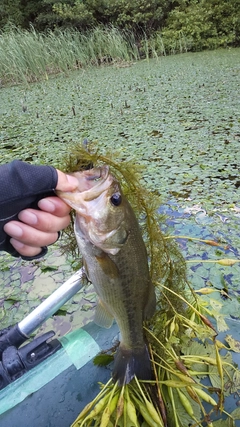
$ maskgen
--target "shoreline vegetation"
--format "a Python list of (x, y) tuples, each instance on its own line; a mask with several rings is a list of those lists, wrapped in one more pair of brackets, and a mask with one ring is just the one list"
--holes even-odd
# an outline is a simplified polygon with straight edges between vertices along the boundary
[[(159, 58), (163, 56), (205, 49), (206, 45), (197, 43), (193, 38), (184, 35), (182, 31), (173, 32), (169, 30), (161, 33), (156, 31), (152, 36), (148, 37), (146, 33), (142, 32), (136, 36), (133, 31), (119, 29), (113, 26), (104, 27), (99, 26), (83, 32), (73, 28), (50, 30), (43, 32), (38, 32), (32, 27), (28, 30), (18, 28), (11, 25), (6, 27), (4, 31), (0, 32), (0, 86), (15, 84), (26, 84), (42, 80), (48, 80), (49, 76), (61, 73), (68, 73), (75, 70), (94, 66), (111, 65), (123, 67), (142, 59)], [(215, 49), (221, 47), (229, 47), (226, 39), (214, 38), (208, 44), (208, 49)]]

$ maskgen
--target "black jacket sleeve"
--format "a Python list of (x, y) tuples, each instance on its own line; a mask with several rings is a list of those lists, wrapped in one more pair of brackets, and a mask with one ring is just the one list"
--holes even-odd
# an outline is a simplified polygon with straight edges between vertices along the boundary
[[(12, 163), (6, 164), (0, 166), (0, 249), (9, 253), (14, 256), (20, 256), (10, 243), (10, 237), (4, 232), (3, 227), (8, 221), (14, 220), (18, 220), (18, 213), (25, 208), (33, 208), (38, 209), (37, 204), (39, 200), (45, 197), (55, 195), (54, 190), (56, 187), (58, 178), (56, 169), (50, 166), (42, 166), (32, 165), (15, 159)], [(48, 249), (43, 248), (42, 252), (36, 257), (21, 257), (25, 259), (30, 259), (37, 258), (44, 255)]]

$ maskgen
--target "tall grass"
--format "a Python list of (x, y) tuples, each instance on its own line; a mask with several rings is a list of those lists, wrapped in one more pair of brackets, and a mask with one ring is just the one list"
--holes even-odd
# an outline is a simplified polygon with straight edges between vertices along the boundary
[(117, 29), (112, 27), (107, 29), (101, 28), (96, 28), (84, 34), (74, 29), (63, 30), (55, 32), (50, 31), (46, 33), (37, 33), (33, 28), (29, 31), (11, 28), (0, 34), (0, 78), (2, 84), (9, 83), (31, 82), (44, 78), (51, 74), (73, 70), (77, 68), (117, 61), (130, 61), (139, 59), (139, 52), (133, 34), (129, 33), (122, 33)]
[(49, 60), (43, 40), (43, 36), (37, 34), (34, 30), (29, 33), (25, 31), (21, 31), (16, 29), (16, 30), (5, 33), (0, 36), (0, 77), (3, 83), (6, 82), (14, 82), (29, 81), (37, 79), (46, 71), (47, 64)]
[(183, 35), (178, 35), (177, 40), (170, 36), (170, 42), (160, 33), (156, 33), (149, 39), (143, 33), (141, 39), (137, 40), (132, 32), (123, 32), (114, 27), (110, 27), (106, 28), (100, 27), (95, 28), (85, 33), (82, 33), (75, 29), (70, 29), (38, 33), (33, 28), (29, 31), (10, 27), (0, 34), (0, 84), (13, 83), (31, 82), (46, 78), (50, 75), (62, 72), (66, 73), (75, 69), (89, 66), (113, 63), (117, 61), (135, 61), (141, 58), (157, 58), (168, 53), (186, 52), (188, 50), (188, 44)]

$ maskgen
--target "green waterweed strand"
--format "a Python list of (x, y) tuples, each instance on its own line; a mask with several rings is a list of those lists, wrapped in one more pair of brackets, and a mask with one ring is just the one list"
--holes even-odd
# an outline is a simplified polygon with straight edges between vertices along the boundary
[(134, 401), (136, 406), (144, 419), (147, 423), (149, 427), (164, 427), (163, 423), (154, 421), (151, 415), (146, 407), (144, 402), (135, 396), (135, 394), (133, 394), (132, 397), (133, 401)]
[(81, 412), (73, 425), (81, 425), (79, 424), (75, 424), (76, 422), (79, 423), (83, 419), (87, 419), (85, 418), (89, 412), (94, 407), (95, 413), (96, 411), (96, 407), (97, 403), (103, 401), (107, 400), (108, 396), (108, 387), (112, 381), (111, 379), (110, 379), (97, 396), (88, 404), (87, 404)]
[[(79, 170), (83, 170), (90, 165), (97, 167), (106, 164), (110, 166), (111, 172), (120, 182), (124, 193), (134, 210), (136, 215), (140, 222), (149, 257), (151, 279), (154, 284), (160, 280), (165, 283), (167, 289), (173, 289), (183, 294), (186, 283), (186, 263), (175, 242), (166, 241), (164, 236), (160, 229), (159, 225), (162, 221), (162, 217), (156, 212), (161, 203), (159, 195), (153, 194), (145, 189), (141, 184), (140, 169), (134, 162), (123, 161), (119, 162), (113, 159), (118, 157), (117, 153), (104, 155), (89, 145), (88, 152), (81, 144), (71, 147), (71, 155), (67, 161), (59, 168), (69, 172), (73, 172)], [(72, 252), (78, 251), (76, 241), (74, 235), (72, 225), (67, 232), (68, 241)], [(174, 305), (178, 312), (184, 313), (182, 301), (177, 297), (171, 294), (171, 299), (174, 300)], [(169, 310), (168, 304), (163, 297), (161, 302), (163, 311), (166, 307)]]
[(110, 419), (111, 416), (115, 409), (116, 408), (119, 397), (119, 391), (114, 395), (115, 392), (117, 387), (117, 383), (116, 383), (113, 388), (110, 394), (109, 399), (107, 405), (103, 411), (102, 414), (100, 427), (108, 427)]
[(118, 421), (122, 415), (123, 414), (124, 406), (124, 394), (125, 386), (122, 386), (122, 387), (117, 404), (116, 411), (116, 417), (115, 426), (117, 426)]
[(139, 390), (144, 402), (145, 406), (147, 410), (151, 416), (153, 421), (154, 421), (157, 423), (159, 423), (159, 426), (163, 426), (163, 422), (161, 416), (157, 411), (151, 401), (147, 399), (145, 395), (143, 390), (140, 385), (139, 382), (135, 376), (135, 380)]
[[(202, 426), (201, 422), (207, 422), (211, 426), (210, 415), (206, 413), (202, 402), (206, 401), (216, 408), (222, 409), (223, 384), (232, 379), (232, 372), (236, 372), (236, 368), (221, 358), (217, 341), (214, 347), (216, 331), (211, 323), (203, 313), (212, 316), (211, 311), (201, 303), (199, 298), (190, 286), (186, 278), (186, 263), (171, 236), (164, 236), (160, 230), (159, 225), (161, 218), (156, 211), (160, 204), (158, 195), (147, 192), (141, 185), (138, 168), (130, 162), (118, 162), (114, 160), (112, 155), (100, 155), (96, 150), (88, 152), (81, 148), (74, 147), (71, 167), (66, 167), (65, 171), (84, 169), (91, 163), (96, 167), (106, 164), (110, 166), (111, 172), (120, 182), (124, 192), (139, 219), (149, 256), (151, 277), (156, 289), (157, 299), (157, 310), (152, 320), (147, 323), (145, 329), (146, 335), (152, 349), (151, 354), (151, 360), (156, 381), (140, 382), (136, 379), (119, 389), (113, 389), (113, 383), (109, 383), (109, 388), (84, 413), (86, 419), (81, 418), (81, 424), (75, 425), (102, 427), (120, 425), (124, 427), (131, 425), (141, 426), (142, 418), (149, 427), (166, 427), (170, 421), (162, 418), (159, 411), (159, 398), (162, 403), (170, 400), (173, 409), (179, 409), (178, 400), (181, 404), (182, 409), (195, 422), (194, 426)], [(202, 376), (207, 376), (204, 367), (214, 366), (215, 371), (209, 374), (209, 378), (214, 375), (219, 375), (221, 382), (221, 388), (219, 392), (209, 389), (197, 383)], [(206, 352), (191, 351), (192, 342), (191, 337), (203, 337), (202, 348), (206, 339), (212, 342), (213, 350), (206, 357)], [(224, 260), (213, 260), (220, 265), (233, 265), (240, 260)], [(174, 420), (174, 427), (182, 427), (180, 414), (176, 412)], [(210, 395), (211, 390), (221, 394), (218, 404)], [(214, 241), (200, 239), (202, 243), (214, 246), (222, 246)], [(189, 394), (194, 403), (193, 407), (185, 393)], [(190, 296), (184, 292), (186, 285), (190, 291)], [(198, 415), (194, 416), (195, 404), (198, 408)], [(187, 348), (186, 352), (182, 351), (182, 347)], [(203, 289), (201, 293), (210, 293)]]
[(134, 426), (138, 427), (139, 425), (137, 417), (136, 408), (131, 399), (130, 398), (129, 393), (128, 386), (126, 386), (126, 401), (125, 399), (126, 409), (127, 415), (129, 419)]
[(173, 416), (174, 416), (175, 427), (180, 427), (177, 413), (175, 405), (175, 399), (174, 401), (173, 391), (172, 387), (168, 387), (168, 392), (170, 400), (172, 407)]

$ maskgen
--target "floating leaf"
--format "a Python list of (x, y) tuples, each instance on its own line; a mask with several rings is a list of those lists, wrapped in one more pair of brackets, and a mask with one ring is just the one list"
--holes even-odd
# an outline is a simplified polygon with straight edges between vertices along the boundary
[(59, 268), (60, 267), (49, 265), (41, 265), (40, 267), (42, 272), (44, 273), (53, 271), (57, 271)]
[(220, 332), (224, 332), (229, 329), (229, 327), (226, 322), (224, 318), (224, 315), (218, 314), (217, 315), (216, 313), (215, 318), (217, 322), (217, 330)]
[(236, 427), (236, 426), (232, 419), (225, 420), (227, 419), (221, 420), (221, 419), (217, 421), (214, 421), (212, 424), (213, 427)]
[(93, 361), (94, 365), (101, 366), (106, 366), (111, 363), (114, 359), (114, 357), (113, 355), (105, 354), (98, 354), (98, 355), (94, 357)]
[(236, 408), (231, 414), (231, 416), (232, 416), (234, 420), (239, 420), (240, 418), (240, 407)]
[(62, 306), (61, 308), (56, 311), (54, 315), (57, 316), (66, 316), (67, 312), (67, 307)]
[(240, 353), (240, 342), (239, 340), (235, 340), (232, 336), (233, 335), (226, 335), (225, 339), (232, 351), (239, 353)]
[[(228, 206), (235, 206), (237, 202), (236, 193), (239, 166), (236, 161), (239, 143), (237, 138), (239, 123), (236, 113), (237, 80), (233, 72), (239, 65), (239, 59), (235, 49), (231, 51), (197, 53), (190, 56), (167, 57), (160, 63), (140, 61), (135, 66), (134, 72), (112, 67), (81, 73), (81, 86), (79, 86), (79, 73), (50, 80), (39, 85), (30, 85), (25, 89), (29, 113), (33, 112), (29, 121), (29, 114), (19, 114), (19, 104), (10, 102), (12, 88), (3, 89), (1, 101), (5, 108), (1, 123), (2, 145), (8, 147), (0, 152), (1, 162), (11, 161), (14, 156), (33, 162), (58, 166), (67, 155), (70, 149), (69, 141), (77, 142), (87, 135), (92, 140), (100, 140), (100, 152), (119, 148), (119, 153), (115, 160), (120, 163), (123, 158), (134, 157), (144, 171), (143, 183), (146, 187), (159, 193), (175, 207), (171, 220), (175, 231), (182, 235), (181, 227), (187, 226), (184, 234), (193, 234), (209, 241), (222, 241), (223, 235), (231, 246), (231, 254), (222, 255), (211, 252), (215, 245), (210, 244), (206, 251), (203, 244), (187, 249), (186, 243), (180, 242), (185, 255), (202, 260), (214, 258), (214, 267), (210, 272), (209, 262), (199, 272), (193, 262), (191, 273), (197, 288), (207, 286), (205, 281), (210, 280), (216, 286), (222, 287), (221, 279), (228, 282), (230, 290), (238, 289), (239, 271), (237, 263), (239, 242), (239, 211), (229, 211)], [(195, 353), (190, 340), (183, 332), (181, 324), (178, 336), (172, 328), (172, 341), (164, 342), (165, 349), (179, 349), (184, 341)], [(205, 374), (213, 357), (211, 348), (202, 344), (197, 355), (209, 355), (203, 364), (198, 359), (188, 365)], [(220, 276), (221, 263), (216, 264), (215, 257), (236, 257), (231, 269), (232, 277)], [(215, 311), (240, 313), (237, 304), (215, 303)], [(175, 406), (184, 427), (192, 421), (184, 418), (184, 409), (173, 389)], [(39, 290), (46, 287), (50, 294), (52, 288), (47, 281), (37, 280), (31, 287), (39, 297)], [(90, 109), (76, 109), (79, 120), (74, 122), (71, 105), (79, 105), (79, 96), (83, 105), (89, 105)], [(158, 130), (159, 122), (164, 130), (160, 146), (149, 130)], [(202, 76), (206, 76), (209, 62), (213, 63), (209, 84), (199, 86)], [(8, 312), (8, 321), (23, 313), (23, 307), (17, 312), (11, 308)], [(134, 90), (128, 88), (146, 86), (147, 95), (142, 96)], [(124, 99), (131, 100), (131, 107), (123, 111), (122, 106)], [(21, 98), (22, 86), (13, 90), (17, 99)], [(201, 207), (198, 216), (191, 206), (197, 202)], [(188, 221), (178, 208), (188, 208)], [(220, 427), (230, 427), (230, 420), (224, 420)], [(202, 326), (199, 334), (203, 339), (207, 328)], [(1, 269), (2, 283), (9, 279)], [(158, 329), (163, 330), (164, 321), (162, 317)], [(175, 69), (181, 70), (181, 85), (179, 85), (179, 75)], [(8, 267), (8, 276), (13, 263), (12, 259)], [(169, 364), (169, 353), (163, 360)], [(173, 412), (168, 398), (169, 414)], [(170, 193), (178, 198), (177, 205)], [(200, 413), (193, 411), (200, 421)], [(127, 137), (127, 145), (123, 140), (122, 135)], [(231, 115), (231, 133), (228, 125)], [(220, 107), (224, 95), (224, 108)], [(194, 229), (195, 218), (199, 225)], [(186, 138), (186, 128), (191, 129)], [(27, 300), (24, 310), (29, 310)], [(222, 82), (228, 81), (228, 89)], [(174, 103), (176, 109), (168, 108)], [(65, 103), (66, 99), (71, 99), (71, 103)], [(19, 265), (15, 265), (14, 269), (19, 270)], [(107, 108), (111, 98), (111, 108)], [(169, 311), (163, 310), (167, 317)], [(93, 418), (88, 424), (95, 423)], [(103, 123), (100, 127), (95, 123)]]
[(232, 393), (239, 393), (240, 387), (240, 371), (238, 370), (237, 369), (234, 373), (233, 378), (233, 384), (231, 390)]

